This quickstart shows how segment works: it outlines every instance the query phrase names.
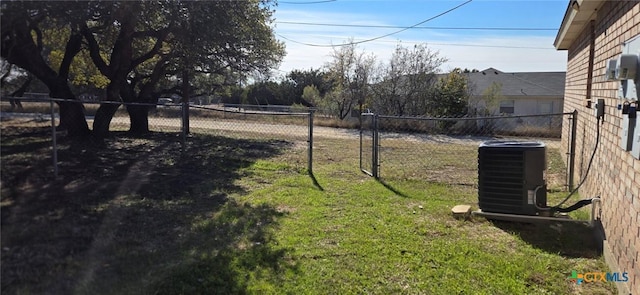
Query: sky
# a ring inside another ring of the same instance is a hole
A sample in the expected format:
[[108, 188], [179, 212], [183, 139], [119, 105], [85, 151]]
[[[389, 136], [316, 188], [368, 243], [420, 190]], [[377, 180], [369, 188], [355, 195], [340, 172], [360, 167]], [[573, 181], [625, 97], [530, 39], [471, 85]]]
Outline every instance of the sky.
[[511, 0], [335, 0], [280, 0], [275, 8], [274, 21], [276, 38], [285, 43], [287, 53], [275, 75], [285, 75], [293, 69], [304, 70], [320, 68], [329, 61], [333, 46], [348, 43], [350, 39], [357, 43], [358, 50], [376, 56], [377, 62], [387, 62], [398, 44], [406, 47], [426, 43], [429, 48], [448, 60], [440, 69], [444, 73], [454, 68], [482, 70], [491, 67], [506, 72], [527, 72], [566, 71], [567, 52], [555, 50], [553, 44], [568, 5], [568, 0], [539, 0], [533, 1]]

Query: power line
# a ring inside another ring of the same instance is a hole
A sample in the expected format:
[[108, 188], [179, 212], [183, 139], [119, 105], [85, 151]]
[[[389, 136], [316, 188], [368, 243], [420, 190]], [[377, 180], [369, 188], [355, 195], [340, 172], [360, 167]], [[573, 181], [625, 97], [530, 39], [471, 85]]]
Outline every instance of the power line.
[[[469, 47], [492, 48], [517, 49], [524, 49], [547, 50], [557, 50], [553, 47], [544, 47], [524, 46], [502, 45], [493, 45], [475, 44], [453, 43], [449, 43], [431, 42], [425, 41], [426, 45], [447, 46]], [[278, 34], [281, 37], [291, 42], [303, 45], [307, 45], [306, 43], [295, 41]], [[388, 43], [396, 43], [399, 41], [385, 40], [377, 40], [377, 42]], [[312, 34], [307, 36], [313, 36]], [[409, 42], [410, 44], [415, 42]]]
[[408, 27], [404, 26], [378, 25], [366, 25], [346, 24], [324, 23], [295, 22], [286, 21], [277, 21], [274, 23], [285, 24], [303, 25], [314, 26], [322, 26], [345, 27], [372, 28], [380, 28], [403, 29], [422, 29], [445, 30], [486, 30], [509, 31], [557, 31], [557, 28], [535, 28], [513, 27], [438, 27], [416, 26], [412, 26]]
[[280, 37], [291, 42], [303, 45], [315, 47], [335, 47], [352, 45], [364, 43], [380, 39], [414, 28], [427, 22], [442, 16], [451, 12], [473, 1], [474, 0], [469, 0], [439, 14], [427, 19], [420, 22], [414, 25], [407, 27], [401, 29], [384, 35], [368, 39], [356, 42], [351, 42], [343, 44], [337, 45], [314, 44], [301, 42], [293, 40], [279, 34], [276, 34]]
[[425, 42], [429, 45], [455, 46], [472, 47], [478, 47], [495, 48], [516, 49], [527, 49], [548, 50], [556, 50], [555, 48], [551, 47], [537, 47], [521, 46], [499, 45], [492, 45], [470, 44], [448, 43], [439, 43]]

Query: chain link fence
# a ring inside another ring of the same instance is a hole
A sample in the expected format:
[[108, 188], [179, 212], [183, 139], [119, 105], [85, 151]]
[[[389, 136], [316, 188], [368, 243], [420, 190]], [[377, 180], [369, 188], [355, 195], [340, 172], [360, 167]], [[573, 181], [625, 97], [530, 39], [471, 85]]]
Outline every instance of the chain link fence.
[[[477, 168], [478, 146], [484, 141], [495, 140], [537, 141], [545, 143], [547, 159], [546, 179], [550, 190], [564, 190], [573, 186], [571, 153], [562, 153], [562, 124], [575, 124], [575, 113], [516, 116], [505, 116], [474, 118], [467, 117], [453, 118], [407, 117], [386, 116], [366, 113], [361, 115], [363, 122], [361, 132], [361, 170], [389, 184], [402, 181], [423, 181], [477, 187]], [[571, 132], [572, 128], [564, 128], [565, 132]], [[570, 139], [564, 144], [572, 144]], [[568, 146], [565, 150], [571, 150]]]
[[363, 113], [361, 116], [362, 126], [360, 129], [360, 168], [364, 173], [377, 178], [379, 170], [376, 168], [380, 166], [377, 164], [378, 156], [378, 137], [377, 126], [375, 125], [378, 121], [377, 115], [370, 113]]
[[[387, 183], [402, 181], [423, 181], [473, 186], [477, 186], [477, 150], [480, 143], [489, 140], [520, 140], [545, 142], [547, 149], [547, 181], [550, 189], [561, 190], [573, 186], [571, 153], [564, 154], [560, 150], [573, 151], [570, 147], [572, 140], [560, 141], [563, 132], [571, 140], [576, 117], [573, 113], [539, 115], [472, 118], [466, 117], [454, 118], [401, 117], [362, 113], [361, 117], [360, 140], [360, 170]], [[130, 111], [144, 108], [148, 113], [148, 128], [151, 133], [172, 134], [176, 136], [163, 137], [176, 144], [178, 150], [190, 142], [190, 136], [206, 136], [253, 140], [264, 142], [279, 149], [286, 149], [286, 160], [294, 169], [313, 171], [313, 157], [314, 111], [307, 109], [284, 108], [280, 106], [233, 105], [189, 105], [166, 102], [161, 104], [135, 104], [117, 103], [113, 109], [113, 116], [108, 126], [109, 133], [128, 133], [132, 128]], [[46, 98], [2, 98], [2, 121], [11, 121], [11, 126], [18, 128], [35, 128], [50, 135], [52, 146], [52, 165], [56, 174], [58, 169], [57, 150], [57, 141], [66, 131], [55, 128], [59, 125], [60, 102], [82, 104], [89, 128], [93, 128], [99, 107], [114, 103], [108, 102], [85, 102], [58, 100]], [[569, 145], [561, 150], [562, 143]]]
[[85, 120], [90, 130], [95, 130], [96, 126], [95, 121], [101, 112], [112, 112], [113, 116], [108, 123], [107, 129], [110, 134], [129, 134], [132, 130], [132, 120], [131, 112], [142, 110], [147, 113], [148, 130], [152, 133], [172, 134], [176, 136], [163, 137], [182, 147], [190, 142], [191, 137], [198, 135], [260, 141], [277, 148], [287, 149], [286, 162], [296, 169], [312, 171], [313, 121], [314, 111], [309, 109], [276, 109], [266, 106], [195, 105], [181, 104], [168, 102], [156, 104], [101, 102], [82, 102], [75, 100], [52, 99], [47, 97], [23, 98], [3, 97], [1, 119], [13, 128], [23, 128], [23, 132], [30, 130], [37, 130], [48, 133], [51, 139], [53, 172], [57, 175], [59, 167], [57, 152], [61, 147], [59, 143], [61, 137], [70, 131], [59, 128], [61, 108], [79, 106], [84, 109]]

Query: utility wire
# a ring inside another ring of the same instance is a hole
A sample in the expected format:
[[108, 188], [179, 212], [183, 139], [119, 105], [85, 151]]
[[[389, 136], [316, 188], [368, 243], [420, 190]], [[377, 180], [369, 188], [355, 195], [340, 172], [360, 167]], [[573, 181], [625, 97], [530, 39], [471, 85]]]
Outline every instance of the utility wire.
[[451, 12], [473, 1], [474, 0], [469, 0], [439, 14], [427, 19], [420, 22], [416, 24], [393, 32], [380, 36], [355, 42], [351, 42], [343, 44], [335, 45], [314, 44], [296, 41], [288, 38], [280, 34], [276, 34], [280, 37], [291, 42], [303, 45], [315, 47], [339, 47], [352, 45], [364, 43], [380, 39], [414, 28], [427, 22], [442, 16]]
[[303, 25], [314, 26], [344, 27], [371, 28], [380, 28], [403, 29], [421, 29], [444, 30], [483, 30], [506, 31], [557, 31], [557, 28], [537, 28], [515, 27], [439, 27], [417, 26], [412, 26], [408, 27], [404, 26], [378, 25], [368, 25], [346, 24], [324, 23], [295, 22], [287, 21], [277, 21], [274, 23], [285, 24]]
[[[543, 47], [523, 46], [501, 45], [490, 45], [474, 44], [452, 43], [427, 42], [422, 42], [428, 44], [426, 45], [445, 46], [468, 47], [491, 48], [514, 49], [522, 49], [545, 50], [557, 50], [553, 47]], [[308, 45], [307, 43], [299, 42], [285, 37], [278, 34], [281, 37], [291, 42], [304, 45]], [[399, 41], [383, 40], [379, 40], [376, 42], [389, 43], [396, 43]], [[321, 46], [324, 47], [330, 47], [328, 46]], [[340, 46], [339, 44], [335, 46]], [[411, 44], [412, 42], [407, 43]]]
[[551, 47], [552, 48], [546, 47], [537, 47], [521, 46], [499, 45], [492, 45], [470, 44], [448, 43], [441, 43], [425, 42], [429, 45], [455, 46], [468, 47], [474, 47], [495, 48], [516, 49], [527, 49], [548, 50], [556, 50], [555, 48]]
[[576, 187], [557, 205], [550, 208], [559, 211], [560, 207], [561, 206], [570, 199], [573, 194], [575, 194], [584, 183], [588, 176], [592, 166], [593, 161], [597, 151], [600, 138], [600, 133], [601, 117], [597, 117], [596, 124], [596, 139], [593, 151], [590, 157], [585, 173], [577, 187]]

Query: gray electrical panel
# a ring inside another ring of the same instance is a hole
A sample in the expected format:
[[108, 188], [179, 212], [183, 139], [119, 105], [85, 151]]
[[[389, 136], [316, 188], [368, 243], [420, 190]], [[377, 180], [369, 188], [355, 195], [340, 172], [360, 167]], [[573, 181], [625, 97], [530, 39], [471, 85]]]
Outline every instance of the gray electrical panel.
[[633, 123], [635, 123], [635, 127], [633, 131], [630, 131], [633, 133], [632, 142], [632, 148], [631, 153], [636, 159], [640, 159], [640, 121], [636, 118]]
[[629, 101], [625, 101], [621, 106], [622, 116], [621, 124], [620, 141], [620, 146], [623, 150], [627, 151], [631, 151], [633, 148], [633, 139], [635, 132], [636, 128], [637, 114], [637, 104]]
[[[616, 62], [615, 77], [616, 80], [620, 80], [618, 94], [618, 98], [628, 100], [638, 100], [638, 88], [640, 88], [640, 79], [638, 79], [638, 64], [640, 57], [640, 36], [637, 36], [623, 43], [622, 47], [622, 51]], [[607, 77], [611, 75], [606, 72]]]
[[620, 146], [623, 150], [631, 153], [636, 159], [640, 159], [640, 120], [637, 118], [640, 110], [640, 104], [638, 101], [638, 94], [640, 87], [640, 35], [627, 41], [622, 44], [622, 51], [618, 58], [609, 61], [605, 74], [605, 79], [619, 81], [618, 98], [623, 101], [617, 106], [622, 113], [622, 117], [620, 129]]

